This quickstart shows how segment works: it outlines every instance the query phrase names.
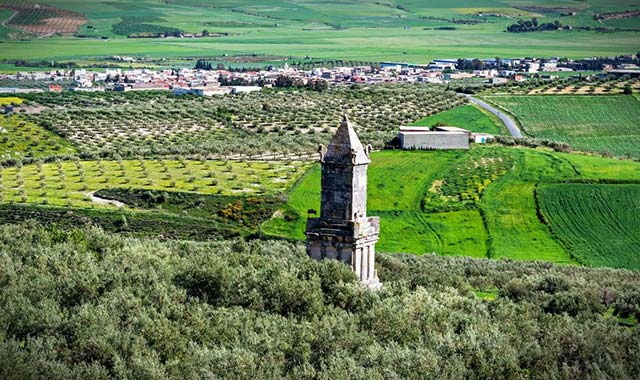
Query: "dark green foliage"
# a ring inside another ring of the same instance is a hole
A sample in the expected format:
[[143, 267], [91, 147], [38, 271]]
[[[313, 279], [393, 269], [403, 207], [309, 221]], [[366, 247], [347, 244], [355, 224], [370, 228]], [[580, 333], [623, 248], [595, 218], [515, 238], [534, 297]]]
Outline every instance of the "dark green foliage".
[[538, 19], [534, 17], [531, 21], [520, 20], [515, 24], [513, 24], [507, 27], [507, 32], [519, 33], [522, 32], [545, 31], [549, 31], [556, 30], [563, 28], [563, 26], [557, 19], [553, 22], [539, 24]]
[[119, 201], [136, 208], [151, 209], [176, 214], [209, 219], [209, 223], [219, 223], [231, 229], [235, 228], [239, 229], [246, 228], [255, 231], [259, 225], [271, 217], [276, 208], [282, 205], [282, 200], [276, 197], [270, 196], [257, 197], [253, 196], [249, 197], [199, 194], [195, 193], [158, 191], [139, 189], [104, 189], [95, 193], [100, 197]]
[[[522, 263], [433, 256], [379, 255], [379, 273], [386, 286], [379, 294], [362, 290], [349, 268], [335, 261], [316, 262], [307, 258], [301, 245], [281, 242], [233, 241], [206, 243], [140, 241], [109, 235], [97, 230], [43, 230], [30, 225], [15, 226], [0, 226], [0, 379], [215, 378], [254, 379], [441, 379], [602, 378], [633, 379], [640, 370], [640, 336], [636, 327], [627, 323], [638, 316], [640, 274], [633, 271], [556, 266], [546, 263]], [[492, 301], [478, 299], [473, 291], [491, 289], [498, 297]]]
[[9, 205], [0, 205], [0, 223], [15, 223], [25, 221], [34, 220], [43, 225], [55, 224], [65, 229], [73, 228], [79, 226], [99, 226], [107, 231], [122, 233], [129, 236], [148, 237], [154, 237], [162, 239], [178, 239], [205, 240], [236, 237], [252, 233], [252, 230], [237, 228], [237, 224], [220, 223], [212, 220], [184, 215], [174, 215], [163, 213], [134, 212], [93, 209], [77, 209], [71, 210], [67, 208], [23, 204], [17, 205], [7, 204]]
[[129, 36], [158, 36], [162, 35], [169, 36], [181, 36], [181, 31], [176, 28], [153, 24], [149, 22], [160, 22], [164, 20], [156, 17], [123, 17], [122, 21], [112, 26], [112, 30], [114, 34]]

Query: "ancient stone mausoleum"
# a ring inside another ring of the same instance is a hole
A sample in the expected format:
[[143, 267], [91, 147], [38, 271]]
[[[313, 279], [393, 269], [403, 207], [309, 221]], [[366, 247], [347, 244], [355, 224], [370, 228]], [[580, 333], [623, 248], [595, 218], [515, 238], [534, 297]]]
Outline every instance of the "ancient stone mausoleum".
[[375, 268], [375, 244], [379, 238], [380, 223], [378, 217], [366, 217], [367, 193], [367, 171], [370, 160], [371, 146], [363, 147], [353, 127], [345, 115], [341, 124], [327, 148], [320, 146], [321, 178], [321, 203], [320, 218], [308, 218], [306, 231], [307, 241], [307, 253], [316, 260], [329, 259], [337, 259], [350, 266], [365, 286], [378, 290], [381, 286]]

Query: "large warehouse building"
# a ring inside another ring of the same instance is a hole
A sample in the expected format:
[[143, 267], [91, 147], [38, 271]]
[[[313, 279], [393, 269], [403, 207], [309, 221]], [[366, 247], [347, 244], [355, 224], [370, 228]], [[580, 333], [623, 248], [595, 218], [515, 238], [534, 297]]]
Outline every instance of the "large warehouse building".
[[398, 137], [400, 141], [400, 148], [409, 150], [416, 149], [422, 150], [439, 149], [469, 149], [470, 132], [462, 128], [441, 126], [435, 127], [432, 130], [427, 127], [415, 127], [401, 126], [399, 132]]

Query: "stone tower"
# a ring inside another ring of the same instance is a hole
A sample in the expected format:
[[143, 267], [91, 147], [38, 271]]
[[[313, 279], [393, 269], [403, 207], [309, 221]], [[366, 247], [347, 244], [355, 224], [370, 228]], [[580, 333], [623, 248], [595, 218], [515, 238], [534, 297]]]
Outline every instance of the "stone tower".
[[367, 193], [367, 170], [370, 159], [371, 146], [363, 147], [346, 115], [327, 148], [321, 145], [319, 149], [321, 166], [321, 203], [320, 218], [308, 218], [306, 231], [307, 241], [307, 253], [316, 260], [329, 259], [336, 259], [350, 265], [363, 284], [372, 289], [379, 289], [381, 286], [374, 268], [375, 260], [375, 244], [379, 238], [380, 223], [378, 217], [366, 217]]

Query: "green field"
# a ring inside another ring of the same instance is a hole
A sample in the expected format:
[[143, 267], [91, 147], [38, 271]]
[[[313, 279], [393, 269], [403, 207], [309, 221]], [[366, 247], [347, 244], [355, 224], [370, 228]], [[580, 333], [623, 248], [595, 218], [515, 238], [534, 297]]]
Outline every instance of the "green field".
[[[539, 203], [535, 195], [538, 184], [571, 180], [600, 181], [640, 181], [640, 163], [542, 150], [492, 147], [476, 147], [468, 151], [403, 152], [389, 151], [374, 153], [369, 171], [368, 214], [381, 216], [381, 237], [377, 248], [384, 252], [426, 253], [431, 252], [447, 255], [458, 255], [525, 260], [542, 260], [568, 264], [585, 263], [600, 266], [617, 266], [617, 257], [604, 255], [602, 261], [590, 263], [567, 247], [539, 217]], [[319, 209], [320, 171], [316, 165], [292, 188], [286, 205], [263, 225], [262, 229], [266, 234], [303, 240], [307, 209]], [[638, 257], [632, 258], [629, 266], [638, 265]], [[624, 244], [633, 244], [628, 236]]]
[[634, 96], [588, 96], [542, 95], [540, 96], [487, 96], [486, 99], [500, 106], [516, 116], [528, 135], [538, 138], [564, 142], [570, 145], [574, 149], [586, 151], [606, 152], [618, 156], [640, 157], [640, 101]]
[[480, 109], [474, 105], [465, 105], [454, 109], [436, 114], [422, 119], [412, 124], [415, 126], [427, 126], [431, 127], [439, 123], [449, 126], [454, 126], [466, 129], [473, 132], [495, 134], [493, 135], [508, 134], [505, 126], [499, 119], [492, 114]]
[[[435, 58], [479, 57], [562, 56], [577, 58], [588, 56], [611, 56], [623, 53], [634, 53], [640, 49], [638, 32], [624, 31], [611, 34], [580, 30], [524, 33], [504, 33], [505, 28], [519, 18], [526, 19], [536, 16], [543, 22], [551, 22], [560, 18], [558, 12], [532, 12], [513, 7], [530, 5], [550, 7], [559, 5], [552, 0], [538, 1], [484, 0], [480, 2], [457, 0], [446, 4], [436, 1], [401, 0], [390, 2], [376, 2], [365, 0], [349, 0], [328, 3], [320, 0], [290, 1], [265, 0], [218, 1], [213, 4], [199, 1], [163, 2], [160, 7], [156, 1], [89, 1], [49, 0], [47, 4], [86, 15], [90, 21], [77, 32], [85, 38], [61, 37], [23, 41], [9, 38], [13, 30], [0, 30], [0, 37], [6, 38], [0, 53], [0, 58], [35, 60], [72, 60], [79, 61], [116, 54], [158, 57], [239, 55], [256, 53], [283, 57], [348, 59], [360, 61], [393, 61], [426, 62]], [[565, 4], [578, 12], [576, 16], [561, 21], [577, 26], [602, 26], [636, 28], [640, 26], [637, 18], [599, 23], [594, 20], [592, 14], [638, 8], [637, 2], [618, 0], [610, 2], [589, 0]], [[225, 37], [194, 39], [129, 39], [123, 34], [144, 31], [161, 31], [174, 28], [191, 34], [205, 30], [215, 33], [227, 33]], [[501, 13], [502, 17], [476, 15], [480, 12]], [[6, 20], [12, 13], [2, 11], [0, 15]], [[474, 24], [462, 24], [453, 20], [463, 20]], [[437, 30], [443, 27], [456, 30]]]
[[585, 264], [595, 266], [608, 266], [633, 269], [640, 269], [640, 263], [638, 259], [640, 252], [640, 184], [627, 185], [623, 184], [612, 185], [598, 184], [550, 184], [540, 186], [537, 191], [542, 213], [554, 233], [565, 246], [569, 252]]
[[13, 104], [14, 105], [18, 105], [22, 104], [23, 100], [21, 98], [15, 97], [0, 97], [0, 106], [9, 105]]
[[308, 165], [303, 162], [289, 161], [285, 162], [219, 161], [169, 160], [140, 160], [103, 161], [59, 161], [55, 163], [44, 163], [7, 167], [0, 171], [1, 185], [0, 198], [4, 203], [43, 204], [78, 208], [113, 207], [107, 204], [101, 204], [91, 199], [91, 194], [102, 189], [125, 188], [177, 192], [181, 191], [202, 194], [240, 195], [251, 196], [280, 193], [286, 190], [301, 174]]
[[28, 122], [17, 116], [0, 116], [0, 157], [2, 160], [9, 159], [18, 159], [26, 157], [42, 157], [54, 155], [59, 155], [75, 153], [76, 149], [70, 142], [32, 122]]

